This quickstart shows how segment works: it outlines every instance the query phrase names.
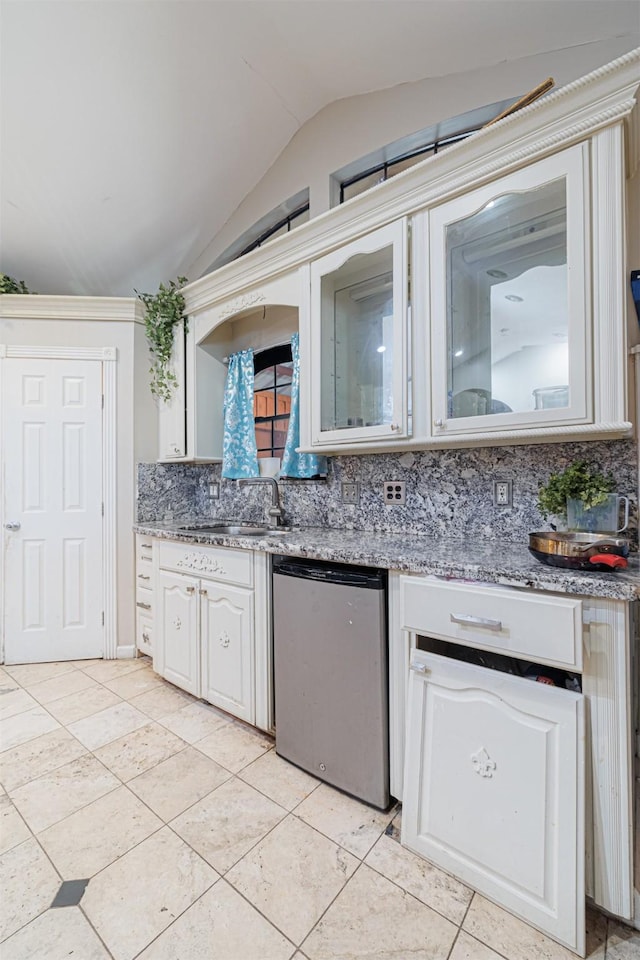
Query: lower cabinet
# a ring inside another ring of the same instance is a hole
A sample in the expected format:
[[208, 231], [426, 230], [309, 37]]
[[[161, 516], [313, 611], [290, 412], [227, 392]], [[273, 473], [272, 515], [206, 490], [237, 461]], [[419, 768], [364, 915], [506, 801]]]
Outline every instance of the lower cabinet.
[[404, 844], [551, 935], [570, 948], [584, 955], [584, 716], [582, 695], [462, 662], [415, 650], [411, 658], [402, 836]]
[[267, 556], [253, 551], [160, 541], [155, 552], [156, 634], [154, 669], [168, 681], [247, 722], [269, 731], [273, 728], [272, 709], [272, 671], [271, 667], [269, 563]]
[[228, 585], [222, 585], [202, 580], [200, 595], [202, 668], [201, 695], [207, 701], [250, 723], [254, 723], [253, 684], [254, 669], [253, 658], [253, 591]]

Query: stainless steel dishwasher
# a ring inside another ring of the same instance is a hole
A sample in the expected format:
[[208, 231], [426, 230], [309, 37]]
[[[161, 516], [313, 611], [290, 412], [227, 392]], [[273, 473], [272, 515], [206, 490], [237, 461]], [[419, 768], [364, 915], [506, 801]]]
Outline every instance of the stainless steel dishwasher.
[[386, 614], [387, 572], [371, 568], [278, 556], [273, 559], [273, 597], [276, 753], [315, 776], [376, 807], [385, 809], [389, 804], [388, 685]]

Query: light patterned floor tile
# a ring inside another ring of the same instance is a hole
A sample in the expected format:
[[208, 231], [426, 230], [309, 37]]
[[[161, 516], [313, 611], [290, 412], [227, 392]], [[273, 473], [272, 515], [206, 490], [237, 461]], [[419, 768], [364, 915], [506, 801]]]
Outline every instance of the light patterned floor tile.
[[[464, 930], [509, 960], [530, 960], [534, 957], [544, 960], [575, 960], [575, 954], [546, 936], [516, 917], [476, 893], [463, 924]], [[587, 956], [592, 960], [603, 960], [606, 935], [606, 919], [599, 914], [587, 913]]]
[[296, 815], [328, 837], [347, 849], [362, 860], [381, 835], [394, 815], [394, 811], [383, 813], [343, 794], [326, 784], [322, 784], [296, 808]]
[[1, 692], [0, 701], [0, 720], [9, 718], [38, 706], [38, 702], [31, 696], [29, 692], [15, 685], [11, 687], [3, 687]]
[[275, 750], [271, 750], [240, 771], [239, 777], [287, 809], [292, 810], [319, 785], [320, 781], [276, 755]]
[[94, 750], [148, 724], [150, 719], [126, 702], [120, 702], [93, 715], [69, 724], [67, 729], [90, 750]]
[[[83, 910], [116, 960], [131, 960], [167, 927], [219, 878], [216, 872], [169, 829], [163, 828], [109, 866], [90, 881], [82, 901]], [[129, 910], [122, 908], [126, 903], [135, 910], [135, 922]]]
[[65, 818], [85, 806], [121, 785], [117, 778], [89, 753], [10, 792], [11, 798], [32, 831], [37, 833]]
[[153, 722], [149, 719], [147, 725], [96, 750], [94, 755], [124, 782], [130, 781], [186, 747], [186, 742], [161, 725]]
[[113, 692], [124, 699], [129, 700], [138, 695], [149, 691], [164, 685], [164, 681], [155, 673], [149, 668], [143, 668], [126, 674], [113, 680], [105, 681], [105, 686]]
[[473, 891], [456, 879], [400, 845], [397, 841], [383, 834], [364, 860], [368, 865], [456, 924], [461, 924], [473, 896]]
[[54, 731], [0, 754], [0, 779], [6, 790], [12, 790], [42, 775], [50, 772], [87, 753], [86, 749], [62, 727]]
[[68, 960], [73, 957], [79, 960], [110, 960], [110, 955], [100, 941], [78, 907], [48, 910], [37, 917], [7, 940], [2, 946], [3, 956], [8, 960]]
[[[30, 839], [0, 855], [0, 889], [2, 893], [0, 900], [0, 941], [14, 933], [48, 907], [60, 885], [60, 879], [35, 839]], [[14, 959], [2, 949], [2, 956], [8, 960]]]
[[197, 748], [202, 752], [233, 773], [237, 773], [260, 756], [273, 748], [274, 744], [273, 739], [256, 731], [252, 732], [243, 725], [233, 722], [221, 726], [213, 733], [197, 742]]
[[224, 880], [220, 880], [191, 907], [140, 956], [139, 960], [203, 960], [288, 960], [296, 948], [233, 889]]
[[457, 932], [457, 927], [363, 864], [349, 881], [303, 944], [302, 949], [311, 960], [325, 960], [365, 958], [379, 960], [396, 960], [401, 957], [410, 957], [414, 960], [446, 960]]
[[189, 743], [193, 744], [207, 736], [220, 727], [231, 722], [230, 718], [222, 714], [216, 710], [201, 703], [195, 702], [158, 719], [160, 723]]
[[39, 663], [15, 665], [5, 665], [4, 670], [22, 686], [26, 687], [73, 671], [75, 668], [71, 662], [51, 662], [47, 663]]
[[500, 956], [488, 947], [469, 935], [463, 931], [460, 932], [450, 956], [449, 960], [504, 960]]
[[23, 842], [31, 837], [31, 832], [22, 818], [8, 796], [4, 793], [0, 798], [0, 854], [1, 854]]
[[4, 752], [60, 727], [58, 723], [41, 705], [0, 721], [0, 752]]
[[148, 666], [147, 662], [142, 659], [132, 659], [90, 661], [78, 668], [98, 682], [103, 683], [112, 680]]
[[81, 671], [75, 670], [68, 673], [29, 686], [29, 692], [37, 701], [45, 706], [52, 702], [87, 689], [97, 687], [96, 681], [89, 677]]
[[103, 710], [122, 702], [120, 698], [100, 684], [94, 684], [94, 686], [75, 694], [59, 699], [47, 704], [47, 710], [61, 723], [67, 725], [98, 713]]
[[171, 820], [219, 786], [230, 777], [229, 772], [193, 748], [189, 747], [128, 782], [128, 787], [165, 821]]
[[164, 717], [195, 702], [190, 695], [166, 683], [163, 683], [159, 686], [153, 688], [146, 692], [130, 698], [129, 703], [153, 719]]
[[640, 931], [619, 923], [610, 918], [608, 928], [608, 935], [606, 953], [607, 960], [638, 960], [640, 957]]
[[38, 839], [45, 851], [64, 880], [91, 877], [143, 840], [162, 827], [162, 822], [136, 797], [124, 786], [91, 803], [39, 834]]
[[273, 828], [286, 814], [285, 810], [240, 780], [233, 778], [223, 784], [171, 822], [170, 826], [220, 873], [224, 873]]
[[263, 914], [294, 943], [299, 945], [355, 870], [359, 863], [353, 856], [294, 817], [290, 815], [228, 872], [226, 878]]

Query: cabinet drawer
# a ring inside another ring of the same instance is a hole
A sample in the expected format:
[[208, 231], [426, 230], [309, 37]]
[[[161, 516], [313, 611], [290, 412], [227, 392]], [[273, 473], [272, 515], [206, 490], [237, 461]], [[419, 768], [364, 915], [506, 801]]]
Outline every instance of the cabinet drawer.
[[248, 586], [253, 586], [253, 552], [220, 547], [206, 547], [165, 542], [159, 542], [159, 565], [162, 569], [208, 577], [220, 582], [230, 582]]
[[402, 628], [441, 639], [497, 651], [537, 662], [567, 667], [578, 671], [582, 670], [582, 601], [578, 599], [480, 586], [442, 583], [421, 578], [401, 577], [401, 606]]
[[148, 655], [153, 656], [153, 620], [147, 615], [147, 611], [142, 610], [138, 607], [136, 615], [136, 646], [139, 651]]
[[153, 614], [153, 590], [138, 586], [136, 590], [136, 610], [144, 614], [148, 618], [152, 618]]
[[145, 536], [138, 536], [136, 539], [136, 568], [137, 572], [146, 572], [146, 566], [151, 567], [153, 556], [153, 539]]

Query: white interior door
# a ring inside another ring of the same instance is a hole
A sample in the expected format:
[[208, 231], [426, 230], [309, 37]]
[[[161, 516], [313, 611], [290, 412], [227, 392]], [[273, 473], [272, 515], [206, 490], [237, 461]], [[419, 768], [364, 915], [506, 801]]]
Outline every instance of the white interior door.
[[103, 653], [102, 448], [102, 366], [100, 361], [8, 358], [4, 362], [3, 392], [4, 546], [4, 596], [5, 662], [20, 663], [100, 657]]

